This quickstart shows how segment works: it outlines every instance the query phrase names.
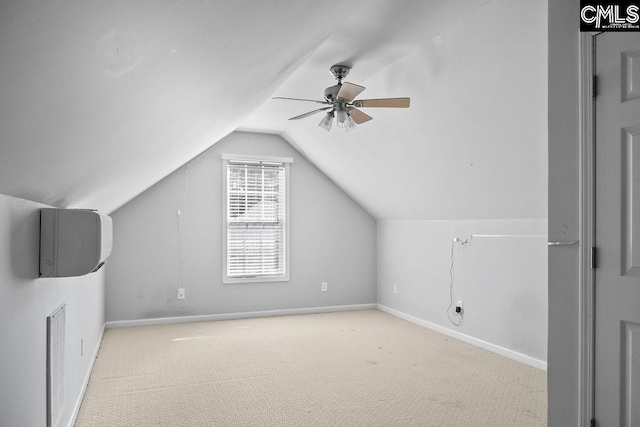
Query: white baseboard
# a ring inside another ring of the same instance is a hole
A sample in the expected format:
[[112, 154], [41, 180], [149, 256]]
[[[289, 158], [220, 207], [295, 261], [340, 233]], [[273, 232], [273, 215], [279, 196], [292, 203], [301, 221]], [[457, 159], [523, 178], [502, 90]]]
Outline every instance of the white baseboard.
[[544, 371], [547, 371], [547, 363], [545, 362], [517, 352], [473, 337], [461, 333], [405, 313], [399, 311], [377, 303], [377, 308], [381, 311], [410, 322], [430, 329], [484, 349], [501, 355]]
[[373, 304], [364, 304], [305, 308], [276, 310], [234, 313], [203, 315], [160, 318], [134, 320], [116, 321], [112, 321], [106, 322], [106, 329], [126, 327], [156, 325], [163, 324], [214, 321], [251, 318], [306, 314], [335, 312], [374, 309], [378, 307], [374, 302]]
[[73, 427], [79, 412], [89, 381], [101, 344], [104, 335], [106, 324], [104, 324], [101, 330], [89, 367], [85, 376], [85, 379], [77, 400], [73, 410], [71, 418], [68, 427]]

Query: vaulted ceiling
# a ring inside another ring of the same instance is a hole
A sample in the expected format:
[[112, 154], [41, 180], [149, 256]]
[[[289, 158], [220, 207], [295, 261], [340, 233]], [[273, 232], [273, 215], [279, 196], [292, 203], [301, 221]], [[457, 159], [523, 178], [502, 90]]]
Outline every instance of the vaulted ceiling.
[[[0, 3], [0, 193], [62, 207], [95, 208], [110, 213], [236, 129], [281, 134], [375, 217], [383, 219], [536, 218], [546, 217], [546, 120], [547, 2], [543, 0], [460, 0], [440, 1], [390, 0], [312, 1], [307, 0], [197, 1], [62, 1], [9, 0]], [[337, 63], [353, 66], [347, 81], [367, 86], [363, 98], [411, 96], [411, 109], [367, 109], [373, 120], [348, 133], [335, 128], [327, 132], [317, 126], [322, 114], [295, 122], [286, 119], [318, 107], [311, 103], [271, 100], [275, 96], [321, 99], [325, 87], [335, 84], [327, 69]]]

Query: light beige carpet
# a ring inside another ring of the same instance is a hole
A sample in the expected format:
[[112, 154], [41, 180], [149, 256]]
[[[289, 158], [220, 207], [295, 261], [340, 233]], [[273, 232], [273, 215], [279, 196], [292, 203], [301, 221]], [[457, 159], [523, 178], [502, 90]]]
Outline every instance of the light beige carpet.
[[77, 420], [76, 426], [417, 426], [546, 426], [546, 373], [375, 310], [113, 329], [106, 331]]

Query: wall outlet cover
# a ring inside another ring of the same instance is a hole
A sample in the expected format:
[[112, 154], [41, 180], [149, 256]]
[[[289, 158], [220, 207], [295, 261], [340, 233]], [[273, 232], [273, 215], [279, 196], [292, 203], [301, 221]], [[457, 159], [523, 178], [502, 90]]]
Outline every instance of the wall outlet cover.
[[186, 293], [184, 288], [178, 288], [178, 299], [181, 300], [186, 298]]
[[322, 292], [327, 292], [328, 290], [328, 282], [322, 282], [321, 288]]

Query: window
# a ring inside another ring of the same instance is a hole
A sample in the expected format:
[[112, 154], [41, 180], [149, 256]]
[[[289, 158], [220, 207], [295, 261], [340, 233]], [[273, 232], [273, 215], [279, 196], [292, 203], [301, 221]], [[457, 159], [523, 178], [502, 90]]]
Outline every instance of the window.
[[223, 283], [273, 281], [289, 281], [289, 234], [288, 171], [292, 158], [283, 158], [223, 155], [225, 179], [224, 192], [224, 228], [223, 237], [224, 262]]

